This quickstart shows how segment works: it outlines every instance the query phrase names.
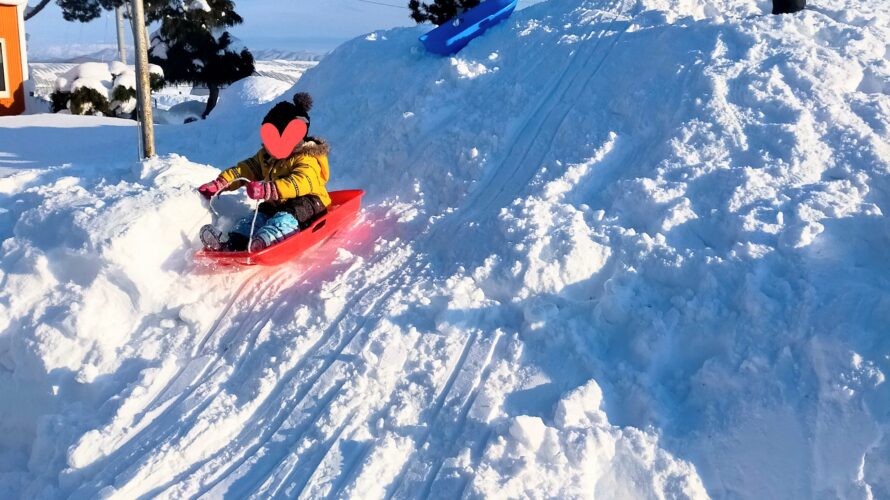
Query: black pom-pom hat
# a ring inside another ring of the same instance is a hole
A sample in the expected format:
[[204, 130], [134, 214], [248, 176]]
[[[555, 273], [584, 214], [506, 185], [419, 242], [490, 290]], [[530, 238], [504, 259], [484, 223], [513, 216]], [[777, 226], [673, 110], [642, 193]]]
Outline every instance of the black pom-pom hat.
[[281, 134], [295, 118], [304, 121], [307, 126], [307, 135], [310, 122], [309, 112], [314, 102], [308, 93], [302, 92], [294, 95], [292, 102], [283, 101], [275, 105], [265, 116], [262, 123], [272, 123]]

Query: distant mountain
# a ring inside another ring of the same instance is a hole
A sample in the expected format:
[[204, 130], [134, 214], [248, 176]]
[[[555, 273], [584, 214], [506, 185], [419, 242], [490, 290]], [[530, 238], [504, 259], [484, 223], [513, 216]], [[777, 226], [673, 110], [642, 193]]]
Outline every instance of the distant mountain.
[[[118, 50], [115, 44], [74, 44], [72, 45], [57, 45], [45, 47], [38, 47], [30, 50], [30, 57], [32, 62], [55, 63], [107, 62], [118, 58]], [[325, 52], [302, 50], [276, 49], [261, 49], [257, 50], [251, 50], [256, 60], [320, 61], [326, 54]], [[132, 47], [127, 47], [128, 63], [134, 64]]]
[[[29, 47], [29, 58], [31, 62], [56, 63], [104, 62], [118, 59], [118, 50], [116, 44], [73, 44], [69, 45], [60, 45]], [[133, 47], [127, 47], [128, 62], [133, 64]]]
[[262, 49], [260, 50], [251, 50], [256, 60], [278, 60], [301, 61], [320, 61], [328, 52], [311, 51], [305, 50], [270, 49]]

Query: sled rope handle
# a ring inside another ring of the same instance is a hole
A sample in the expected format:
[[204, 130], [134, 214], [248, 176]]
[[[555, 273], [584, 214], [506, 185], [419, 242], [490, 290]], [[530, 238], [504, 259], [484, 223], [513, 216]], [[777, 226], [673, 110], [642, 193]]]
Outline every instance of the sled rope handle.
[[[252, 221], [246, 250], [249, 255], [251, 252], [251, 244], [255, 228], [255, 224], [258, 216], [258, 212], [261, 201], [257, 200]], [[225, 190], [221, 189], [220, 190], [212, 194], [209, 200], [209, 208], [218, 220], [220, 215], [213, 206], [213, 200]], [[251, 182], [251, 180], [243, 177], [240, 177], [233, 180], [230, 184], [238, 181]]]

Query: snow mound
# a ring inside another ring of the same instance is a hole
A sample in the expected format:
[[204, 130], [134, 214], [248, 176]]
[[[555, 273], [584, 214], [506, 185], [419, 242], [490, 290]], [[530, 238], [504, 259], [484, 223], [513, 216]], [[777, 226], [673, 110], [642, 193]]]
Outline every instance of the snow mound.
[[183, 290], [185, 299], [199, 291], [189, 292], [181, 277], [189, 261], [196, 228], [209, 217], [193, 193], [193, 184], [213, 173], [213, 169], [196, 166], [178, 157], [148, 161], [138, 171], [111, 182], [104, 178], [23, 174], [9, 179], [8, 190], [32, 199], [33, 207], [16, 209], [13, 237], [4, 240], [4, 287], [0, 295], [6, 329], [21, 332], [32, 331], [35, 336], [3, 336], [6, 358], [13, 369], [38, 354], [33, 362], [48, 373], [62, 369], [72, 371], [77, 382], [92, 383], [97, 376], [113, 372], [128, 358], [157, 358], [163, 352], [162, 343], [144, 342], [128, 345], [139, 349], [122, 358], [120, 350], [136, 335], [145, 335], [145, 317], [163, 311], [175, 319], [177, 304], [171, 302], [167, 291], [174, 286]]
[[551, 498], [581, 498], [592, 497], [615, 498], [709, 498], [693, 467], [672, 457], [659, 448], [656, 437], [633, 428], [622, 429], [609, 425], [605, 412], [601, 408], [602, 392], [594, 380], [566, 395], [557, 405], [554, 424], [548, 427], [540, 417], [520, 416], [514, 418], [507, 433], [494, 440], [487, 449], [474, 479], [472, 494], [484, 497], [537, 498], [544, 492]]
[[256, 107], [276, 100], [289, 90], [293, 85], [275, 78], [254, 75], [234, 83], [222, 91], [218, 105], [214, 110], [214, 114], [221, 117], [216, 119], [231, 119], [232, 115], [244, 112], [245, 108]]
[[[19, 202], [5, 205], [4, 222], [14, 220], [2, 244], [3, 269], [0, 273], [0, 366], [0, 394], [8, 404], [0, 413], [3, 431], [7, 435], [0, 458], [6, 464], [29, 449], [30, 472], [37, 477], [51, 477], [70, 465], [85, 463], [78, 453], [66, 459], [71, 433], [95, 419], [127, 410], [116, 401], [121, 391], [127, 392], [128, 373], [151, 380], [155, 373], [171, 366], [169, 356], [195, 343], [190, 332], [207, 326], [214, 312], [204, 312], [222, 298], [188, 276], [197, 228], [210, 217], [194, 193], [194, 185], [215, 171], [173, 156], [138, 164], [133, 168], [27, 170], [3, 179], [2, 194]], [[71, 392], [90, 387], [84, 397], [71, 397]]]

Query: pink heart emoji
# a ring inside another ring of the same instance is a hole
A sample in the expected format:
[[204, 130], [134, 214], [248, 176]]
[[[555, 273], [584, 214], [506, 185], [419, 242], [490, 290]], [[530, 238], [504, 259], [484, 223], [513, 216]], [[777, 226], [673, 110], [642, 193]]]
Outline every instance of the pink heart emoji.
[[278, 159], [283, 159], [290, 156], [298, 144], [302, 141], [306, 134], [308, 129], [306, 123], [298, 119], [294, 119], [288, 125], [281, 135], [273, 123], [266, 123], [261, 126], [261, 136], [265, 149], [274, 157]]

